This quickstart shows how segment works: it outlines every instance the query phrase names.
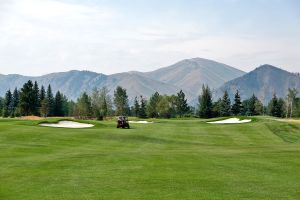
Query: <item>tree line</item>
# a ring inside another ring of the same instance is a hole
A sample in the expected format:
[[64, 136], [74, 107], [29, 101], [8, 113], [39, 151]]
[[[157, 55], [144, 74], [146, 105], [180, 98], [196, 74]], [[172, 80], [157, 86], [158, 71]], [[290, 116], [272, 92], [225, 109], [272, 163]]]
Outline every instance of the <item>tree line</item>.
[[126, 89], [119, 86], [114, 90], [113, 96], [109, 95], [109, 91], [106, 87], [100, 88], [94, 88], [91, 93], [83, 92], [76, 102], [69, 100], [62, 92], [56, 91], [54, 95], [50, 84], [46, 90], [43, 84], [40, 88], [38, 83], [29, 80], [21, 89], [14, 88], [14, 91], [8, 90], [4, 98], [0, 98], [0, 114], [4, 117], [15, 117], [32, 115], [44, 117], [59, 116], [73, 116], [80, 119], [90, 119], [94, 118], [101, 120], [108, 116], [122, 115], [139, 117], [140, 118], [160, 118], [189, 117], [194, 116], [204, 118], [239, 115], [243, 116], [268, 115], [279, 117], [291, 117], [300, 116], [300, 100], [296, 97], [299, 92], [295, 89], [289, 89], [286, 99], [278, 98], [275, 93], [266, 107], [254, 94], [249, 99], [241, 100], [239, 91], [237, 89], [232, 103], [227, 91], [225, 91], [223, 97], [218, 99], [217, 101], [213, 101], [211, 89], [207, 86], [203, 85], [201, 94], [198, 99], [198, 105], [196, 108], [188, 105], [186, 95], [181, 89], [177, 94], [171, 95], [162, 95], [156, 92], [148, 99], [142, 96], [136, 96], [132, 105], [129, 105], [129, 100]]
[[295, 117], [300, 116], [300, 99], [296, 97], [298, 92], [295, 88], [291, 89], [288, 89], [288, 94], [286, 99], [278, 98], [275, 93], [270, 101], [267, 106], [264, 106], [262, 102], [253, 94], [250, 98], [242, 101], [240, 95], [239, 91], [237, 89], [232, 104], [227, 91], [225, 91], [222, 98], [220, 98], [215, 102], [213, 102], [212, 97], [212, 93], [208, 86], [202, 86], [202, 93], [199, 97], [199, 102], [198, 113], [199, 117], [206, 118], [228, 116], [238, 116], [236, 115], [244, 116], [267, 115], [278, 117]]
[[148, 101], [144, 96], [135, 97], [134, 102], [132, 106], [129, 105], [129, 100], [126, 89], [118, 86], [114, 92], [113, 97], [109, 96], [109, 91], [104, 87], [100, 89], [94, 89], [89, 97], [88, 93], [83, 93], [78, 99], [75, 105], [75, 109], [74, 116], [78, 118], [96, 118], [100, 120], [108, 116], [119, 115], [133, 116], [143, 118], [159, 118], [157, 117], [165, 118], [169, 118], [178, 116], [181, 117], [192, 113], [190, 108], [187, 103], [187, 99], [185, 98], [185, 94], [181, 91], [175, 95], [161, 95], [157, 92], [152, 95]]
[[44, 86], [39, 87], [36, 81], [34, 83], [30, 80], [26, 83], [25, 83], [21, 89], [15, 88], [14, 91], [8, 90], [6, 93], [4, 98], [0, 98], [0, 114], [4, 117], [12, 117], [27, 116], [31, 115], [47, 117], [48, 116], [65, 116], [69, 115], [68, 106], [69, 102], [66, 96], [59, 91], [54, 95], [52, 91], [51, 85], [48, 84], [47, 91]]

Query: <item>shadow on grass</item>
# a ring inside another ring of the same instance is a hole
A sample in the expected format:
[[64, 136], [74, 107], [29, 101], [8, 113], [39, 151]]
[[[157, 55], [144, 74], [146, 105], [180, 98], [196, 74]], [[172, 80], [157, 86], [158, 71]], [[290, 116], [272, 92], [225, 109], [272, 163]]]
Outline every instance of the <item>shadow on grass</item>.
[[300, 125], [291, 124], [285, 123], [277, 123], [276, 125], [274, 124], [266, 124], [266, 125], [271, 132], [279, 137], [284, 141], [290, 143], [295, 143], [300, 142]]
[[199, 143], [195, 142], [184, 141], [180, 140], [176, 140], [160, 138], [147, 136], [143, 135], [127, 135], [113, 134], [107, 135], [109, 134], [101, 136], [103, 139], [128, 142], [139, 142], [156, 144], [160, 144], [165, 145], [165, 144], [184, 145], [199, 145]]

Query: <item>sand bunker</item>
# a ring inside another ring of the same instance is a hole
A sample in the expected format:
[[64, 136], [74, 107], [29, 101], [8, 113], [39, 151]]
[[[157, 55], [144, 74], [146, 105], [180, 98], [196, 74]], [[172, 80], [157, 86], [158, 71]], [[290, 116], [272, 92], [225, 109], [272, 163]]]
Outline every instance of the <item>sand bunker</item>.
[[21, 116], [23, 117], [18, 117], [18, 119], [27, 120], [41, 120], [46, 119], [38, 116]]
[[82, 123], [71, 121], [60, 121], [57, 123], [41, 123], [40, 126], [54, 127], [63, 128], [87, 128], [95, 126], [91, 124]]
[[251, 122], [251, 119], [247, 119], [241, 120], [237, 118], [231, 118], [227, 119], [218, 121], [208, 122], [206, 123], [215, 124], [231, 124], [242, 123], [246, 123]]
[[134, 123], [143, 124], [152, 123], [154, 122], [142, 121], [129, 121], [129, 123]]

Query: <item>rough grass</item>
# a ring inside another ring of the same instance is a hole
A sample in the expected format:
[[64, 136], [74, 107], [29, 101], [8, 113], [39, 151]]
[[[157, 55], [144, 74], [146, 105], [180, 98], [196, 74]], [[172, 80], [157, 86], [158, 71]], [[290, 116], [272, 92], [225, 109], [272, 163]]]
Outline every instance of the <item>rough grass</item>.
[[[41, 199], [45, 200], [80, 199], [215, 199], [298, 199], [300, 195], [300, 124], [289, 122], [280, 122], [263, 118], [255, 118], [253, 123], [239, 124], [208, 124], [204, 121], [198, 119], [180, 120], [158, 120], [152, 124], [132, 124], [132, 129], [117, 129], [114, 121], [104, 122], [88, 121], [96, 127], [85, 129], [71, 129], [44, 127], [38, 127], [39, 121], [0, 119], [0, 199], [15, 200]], [[60, 119], [50, 119], [55, 122]]]

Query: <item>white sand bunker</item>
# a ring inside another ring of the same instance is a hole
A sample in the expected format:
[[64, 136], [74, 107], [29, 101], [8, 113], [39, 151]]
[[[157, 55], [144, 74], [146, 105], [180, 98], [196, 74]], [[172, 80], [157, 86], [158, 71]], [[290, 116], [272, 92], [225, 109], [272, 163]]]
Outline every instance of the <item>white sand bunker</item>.
[[65, 128], [87, 128], [95, 126], [91, 124], [82, 123], [71, 121], [60, 121], [57, 123], [41, 123], [40, 126], [52, 127]]
[[154, 122], [142, 121], [129, 121], [129, 123], [133, 123], [142, 124], [152, 123]]
[[251, 122], [251, 119], [247, 119], [241, 120], [237, 118], [231, 118], [227, 119], [218, 121], [208, 122], [206, 123], [215, 124], [231, 124], [242, 123], [246, 123]]

